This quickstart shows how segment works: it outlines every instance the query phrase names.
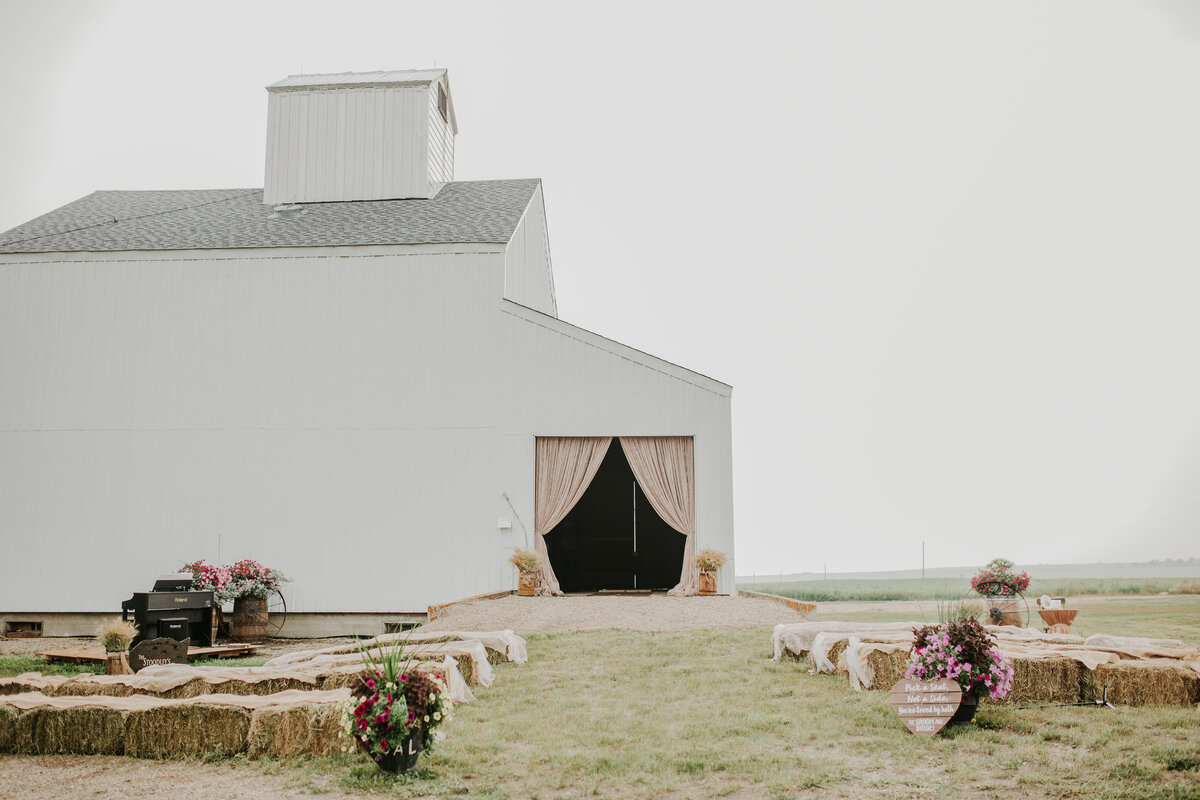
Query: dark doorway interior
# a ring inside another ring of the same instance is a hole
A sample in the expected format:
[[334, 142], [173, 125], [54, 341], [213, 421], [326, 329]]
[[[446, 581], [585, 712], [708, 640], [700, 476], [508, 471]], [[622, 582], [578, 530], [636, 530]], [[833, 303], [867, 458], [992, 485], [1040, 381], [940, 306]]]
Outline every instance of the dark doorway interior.
[[660, 518], [638, 485], [618, 440], [614, 437], [602, 465], [580, 501], [545, 538], [552, 566], [564, 592], [586, 592], [604, 589], [669, 589], [679, 582], [686, 538]]

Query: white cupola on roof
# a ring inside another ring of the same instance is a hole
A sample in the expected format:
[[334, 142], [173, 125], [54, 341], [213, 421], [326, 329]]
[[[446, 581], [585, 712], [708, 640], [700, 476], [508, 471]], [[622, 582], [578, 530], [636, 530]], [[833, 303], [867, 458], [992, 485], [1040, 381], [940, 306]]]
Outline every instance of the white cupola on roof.
[[290, 76], [266, 87], [269, 94], [265, 182], [263, 202], [267, 204], [429, 198], [435, 196], [444, 184], [453, 180], [454, 140], [457, 128], [446, 69], [392, 71]]

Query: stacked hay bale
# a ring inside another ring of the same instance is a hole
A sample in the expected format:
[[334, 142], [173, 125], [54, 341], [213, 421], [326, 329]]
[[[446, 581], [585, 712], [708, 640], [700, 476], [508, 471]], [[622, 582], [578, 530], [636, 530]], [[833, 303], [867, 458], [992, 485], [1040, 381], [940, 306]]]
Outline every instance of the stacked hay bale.
[[909, 663], [909, 651], [899, 651], [889, 652], [881, 650], [870, 650], [867, 655], [867, 663], [874, 675], [871, 688], [879, 690], [889, 690], [899, 681], [903, 678]]
[[1115, 705], [1187, 705], [1200, 702], [1200, 674], [1175, 659], [1124, 660], [1100, 665], [1093, 671], [1085, 671], [1081, 681], [1081, 699], [1085, 701], [1106, 700]]
[[[121, 754], [145, 758], [172, 758], [210, 754], [284, 757], [328, 754], [338, 751], [341, 710], [363, 665], [356, 651], [344, 659], [331, 652], [320, 660], [302, 658], [285, 667], [192, 667], [177, 665], [153, 666], [135, 675], [44, 676], [36, 672], [0, 680], [0, 751], [28, 754]], [[526, 659], [523, 639], [508, 632], [433, 636], [424, 656], [443, 660], [423, 662], [414, 668], [443, 675], [460, 702], [473, 699], [465, 684], [491, 683], [491, 664], [509, 660], [522, 664]]]
[[282, 758], [304, 755], [330, 755], [339, 750], [340, 705], [331, 704], [297, 706], [286, 708], [266, 708], [257, 710], [252, 716], [247, 738], [247, 754], [253, 758], [267, 756]]
[[0, 704], [0, 753], [6, 753], [13, 752], [16, 727], [19, 712], [15, 707], [5, 704]]
[[[1014, 667], [1014, 682], [1007, 697], [997, 701], [986, 697], [985, 702], [1018, 705], [1075, 703], [1104, 699], [1116, 705], [1184, 705], [1200, 702], [1200, 650], [1177, 640], [1158, 640], [1124, 637], [1090, 637], [1086, 642], [1077, 636], [1053, 636], [1020, 630], [997, 634], [1000, 649], [1007, 654]], [[772, 635], [776, 658], [807, 659], [814, 672], [823, 647], [829, 646], [828, 657], [854, 688], [864, 688], [870, 675], [870, 689], [887, 690], [902, 678], [909, 661], [907, 649], [897, 649], [896, 631], [884, 626], [872, 632], [866, 624], [823, 622], [777, 625]], [[863, 643], [880, 643], [880, 647], [854, 645], [854, 664], [847, 665], [849, 636], [860, 638]]]
[[[848, 642], [848, 638], [842, 638], [834, 643], [829, 649], [828, 658], [835, 666], [839, 664], [839, 659], [846, 649]], [[810, 669], [815, 669], [816, 667], [810, 653]], [[834, 671], [842, 672], [840, 668]]]
[[125, 754], [134, 757], [159, 759], [217, 753], [223, 755], [235, 755], [246, 751], [251, 718], [250, 712], [244, 708], [184, 702], [178, 704], [153, 707], [130, 712], [124, 738]]
[[33, 755], [71, 754], [96, 755], [118, 755], [124, 752], [124, 738], [128, 711], [99, 707], [83, 706], [63, 708], [46, 707], [31, 709], [20, 714], [15, 720], [10, 750]]
[[312, 690], [317, 688], [317, 679], [306, 679], [299, 677], [291, 677], [273, 677], [261, 679], [246, 679], [234, 678], [211, 685], [211, 693], [247, 695], [265, 696], [292, 690]]
[[1046, 703], [1074, 703], [1080, 700], [1080, 681], [1087, 670], [1077, 661], [1063, 657], [1041, 659], [1019, 658], [1012, 659], [1014, 678], [1009, 694], [1003, 699], [984, 698], [986, 703], [1020, 705]]
[[286, 692], [268, 696], [205, 695], [201, 697], [171, 700], [147, 696], [115, 697], [99, 695], [88, 697], [48, 697], [37, 693], [14, 695], [0, 706], [0, 751], [24, 754], [107, 754], [159, 759], [198, 756], [208, 754], [288, 757], [327, 754], [337, 751], [341, 707], [350, 696], [347, 690], [332, 692]]

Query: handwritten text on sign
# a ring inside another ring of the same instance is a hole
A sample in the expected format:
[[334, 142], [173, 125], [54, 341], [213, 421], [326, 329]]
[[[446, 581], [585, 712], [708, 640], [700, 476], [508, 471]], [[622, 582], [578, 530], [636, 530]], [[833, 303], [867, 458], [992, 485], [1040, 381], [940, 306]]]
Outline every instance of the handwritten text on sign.
[[961, 689], [956, 681], [949, 679], [930, 681], [903, 679], [892, 687], [890, 701], [902, 721], [911, 732], [920, 735], [932, 736], [943, 728], [959, 708], [962, 697]]

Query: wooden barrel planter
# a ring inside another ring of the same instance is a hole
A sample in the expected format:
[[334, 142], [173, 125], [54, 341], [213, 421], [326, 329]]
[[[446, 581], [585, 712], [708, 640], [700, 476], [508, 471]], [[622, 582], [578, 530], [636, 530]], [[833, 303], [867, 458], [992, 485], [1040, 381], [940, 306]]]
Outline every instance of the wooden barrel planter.
[[235, 600], [231, 626], [231, 637], [234, 641], [249, 644], [261, 644], [266, 642], [268, 614], [268, 600], [249, 597], [242, 597]]

